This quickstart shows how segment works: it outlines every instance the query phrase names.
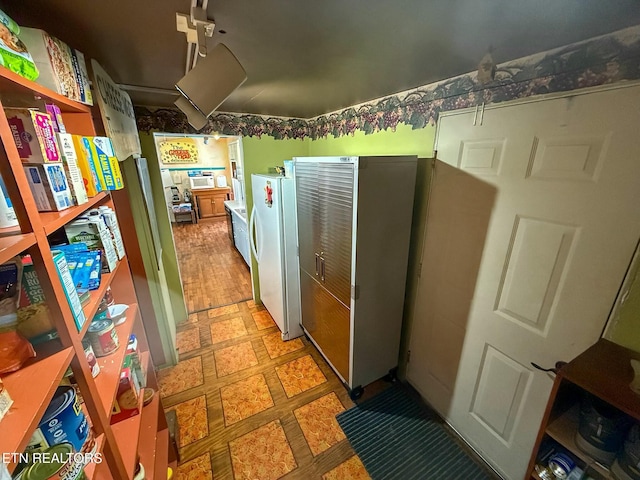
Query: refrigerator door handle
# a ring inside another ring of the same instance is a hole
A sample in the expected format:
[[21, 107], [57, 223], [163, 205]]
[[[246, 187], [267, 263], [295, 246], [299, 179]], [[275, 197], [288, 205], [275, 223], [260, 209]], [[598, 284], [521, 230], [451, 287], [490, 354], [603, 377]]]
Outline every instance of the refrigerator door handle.
[[325, 259], [322, 257], [320, 257], [321, 263], [321, 280], [324, 284], [325, 280]]
[[254, 255], [259, 264], [259, 259], [257, 249], [256, 241], [254, 237], [256, 229], [255, 227], [256, 219], [256, 210], [254, 205], [252, 209], [249, 222], [249, 240], [252, 251]]
[[320, 256], [316, 251], [315, 256], [315, 275], [318, 276], [319, 274], [319, 264]]

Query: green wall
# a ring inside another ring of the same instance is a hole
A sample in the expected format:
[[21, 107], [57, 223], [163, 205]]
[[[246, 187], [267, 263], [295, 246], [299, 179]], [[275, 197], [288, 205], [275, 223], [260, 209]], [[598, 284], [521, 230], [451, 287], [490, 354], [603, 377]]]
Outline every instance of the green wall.
[[604, 337], [630, 349], [640, 352], [640, 257], [636, 257], [633, 265], [629, 273], [630, 283], [628, 292], [624, 300], [614, 312], [610, 327]]
[[435, 127], [428, 126], [422, 129], [413, 130], [409, 125], [399, 124], [395, 131], [387, 130], [368, 135], [361, 131], [356, 131], [353, 136], [344, 136], [336, 138], [330, 136], [324, 139], [314, 140], [307, 139], [309, 156], [320, 156], [335, 155], [350, 156], [373, 155], [398, 155], [409, 154], [421, 157], [432, 157], [435, 137]]
[[[276, 140], [272, 137], [264, 136], [260, 138], [254, 137], [243, 137], [242, 142], [244, 166], [245, 189], [247, 218], [248, 220], [253, 206], [253, 197], [251, 189], [251, 174], [256, 173], [273, 173], [273, 167], [278, 166], [283, 166], [283, 161], [291, 158], [295, 156], [304, 156], [308, 155], [308, 149], [306, 141], [300, 140]], [[252, 272], [252, 283], [254, 294], [256, 301], [260, 301], [259, 289], [257, 271], [257, 265], [253, 255], [251, 252]]]

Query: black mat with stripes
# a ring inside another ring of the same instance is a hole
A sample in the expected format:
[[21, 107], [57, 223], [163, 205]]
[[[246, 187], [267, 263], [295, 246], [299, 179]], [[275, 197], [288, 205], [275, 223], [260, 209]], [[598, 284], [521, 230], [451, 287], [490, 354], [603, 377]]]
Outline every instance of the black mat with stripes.
[[337, 415], [338, 422], [373, 480], [411, 479], [422, 480], [431, 479], [464, 480], [493, 478], [461, 448], [444, 428], [440, 419], [400, 386], [393, 386], [356, 406]]

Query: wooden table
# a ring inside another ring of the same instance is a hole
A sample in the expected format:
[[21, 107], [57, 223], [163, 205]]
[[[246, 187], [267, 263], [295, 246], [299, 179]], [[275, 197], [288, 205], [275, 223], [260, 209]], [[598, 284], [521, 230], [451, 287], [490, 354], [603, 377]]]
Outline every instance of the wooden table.
[[231, 187], [225, 187], [223, 188], [197, 189], [192, 189], [191, 192], [193, 200], [192, 201], [195, 207], [197, 218], [201, 219], [225, 215], [224, 201], [230, 199]]

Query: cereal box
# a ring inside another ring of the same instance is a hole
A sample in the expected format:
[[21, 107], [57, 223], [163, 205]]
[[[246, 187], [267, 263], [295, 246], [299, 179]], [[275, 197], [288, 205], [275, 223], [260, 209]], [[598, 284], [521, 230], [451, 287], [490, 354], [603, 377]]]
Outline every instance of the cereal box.
[[55, 163], [24, 165], [24, 168], [30, 188], [32, 192], [38, 211], [58, 211], [66, 209], [73, 206], [73, 198], [66, 177], [63, 162]]
[[104, 173], [93, 141], [94, 137], [82, 137], [84, 148], [87, 153], [87, 158], [95, 173], [97, 181], [98, 190], [101, 191], [107, 190], [107, 187]]
[[94, 197], [101, 190], [96, 171], [91, 158], [91, 152], [87, 150], [82, 136], [78, 135], [72, 135], [73, 144], [75, 148], [76, 156], [76, 161], [82, 177], [84, 186], [88, 197]]
[[107, 137], [93, 137], [93, 143], [99, 164], [102, 170], [105, 180], [105, 185], [108, 190], [121, 190], [124, 186], [122, 176], [111, 140]]
[[22, 109], [14, 109], [6, 108], [7, 119], [21, 160], [26, 163], [41, 163], [58, 162], [61, 160], [50, 115], [46, 113], [34, 110]]
[[77, 154], [73, 143], [73, 139], [71, 135], [66, 133], [58, 133], [57, 137], [60, 148], [62, 158], [72, 191], [73, 197], [77, 205], [85, 204], [88, 200], [87, 191], [86, 191], [82, 175], [77, 163]]

